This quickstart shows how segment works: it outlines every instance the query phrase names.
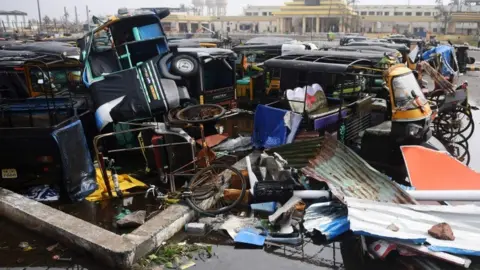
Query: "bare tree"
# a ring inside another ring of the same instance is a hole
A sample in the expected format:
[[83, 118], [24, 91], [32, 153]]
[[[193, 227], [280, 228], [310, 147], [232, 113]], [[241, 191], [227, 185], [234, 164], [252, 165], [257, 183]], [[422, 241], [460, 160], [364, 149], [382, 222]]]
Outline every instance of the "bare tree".
[[445, 33], [446, 35], [449, 22], [452, 20], [452, 15], [454, 7], [459, 4], [459, 0], [450, 0], [449, 4], [446, 7], [443, 3], [443, 0], [436, 0], [436, 9], [438, 10], [438, 14], [434, 17], [437, 21], [442, 23], [442, 31], [444, 35]]
[[52, 23], [53, 21], [54, 31], [58, 30], [57, 29], [57, 19], [55, 18], [53, 18]]
[[45, 15], [47, 16], [44, 16], [43, 20], [43, 24], [44, 24], [46, 29], [48, 30], [50, 25], [51, 25], [52, 22], [49, 16]]

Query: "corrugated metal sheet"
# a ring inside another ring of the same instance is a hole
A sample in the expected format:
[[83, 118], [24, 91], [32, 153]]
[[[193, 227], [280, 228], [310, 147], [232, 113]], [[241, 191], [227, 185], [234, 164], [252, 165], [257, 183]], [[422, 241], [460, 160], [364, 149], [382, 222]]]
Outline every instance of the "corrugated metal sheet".
[[[458, 255], [463, 255], [480, 256], [480, 245], [472, 239], [480, 239], [480, 228], [477, 221], [480, 220], [480, 207], [475, 205], [451, 206], [436, 206], [439, 211], [430, 211], [432, 206], [426, 205], [402, 205], [391, 203], [384, 203], [352, 198], [345, 198], [348, 209], [348, 216], [350, 223], [350, 228], [355, 234], [395, 241], [400, 241], [404, 243], [417, 244], [425, 244], [428, 250], [436, 252], [445, 252]], [[445, 240], [441, 240], [434, 238], [428, 234], [428, 230], [433, 226], [443, 222], [449, 224], [452, 229], [455, 239], [451, 241]], [[395, 231], [388, 228], [392, 223], [399, 229]]]
[[[386, 202], [392, 202], [404, 204], [416, 204], [415, 200], [393, 182], [385, 175], [375, 170], [352, 150], [331, 136], [326, 136], [318, 154], [314, 159], [310, 160], [310, 164], [301, 170], [304, 174], [319, 181], [323, 181], [327, 183], [332, 191], [332, 193], [340, 199], [344, 197], [351, 197]], [[303, 151], [307, 152], [307, 148]]]
[[323, 137], [319, 137], [317, 132], [317, 137], [303, 140], [271, 149], [266, 152], [270, 155], [273, 155], [274, 152], [278, 153], [281, 156], [288, 161], [289, 165], [293, 168], [300, 169], [308, 165], [310, 159], [314, 158], [317, 154], [322, 144]]
[[321, 203], [316, 203], [311, 205], [306, 209], [305, 214], [303, 218], [304, 222], [303, 225], [305, 229], [309, 232], [318, 231], [325, 236], [328, 241], [333, 239], [338, 236], [344, 233], [350, 229], [350, 227], [347, 215], [347, 207], [343, 203], [335, 202], [325, 202]]

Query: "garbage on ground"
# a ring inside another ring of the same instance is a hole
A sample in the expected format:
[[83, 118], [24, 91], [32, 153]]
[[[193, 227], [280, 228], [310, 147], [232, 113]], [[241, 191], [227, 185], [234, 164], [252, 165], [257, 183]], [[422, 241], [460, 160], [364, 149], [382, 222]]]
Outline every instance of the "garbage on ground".
[[[119, 188], [124, 197], [130, 193], [128, 191], [135, 188], [139, 188], [146, 189], [148, 186], [142, 182], [126, 174], [118, 175], [118, 182]], [[98, 185], [97, 189], [86, 198], [89, 201], [99, 201], [110, 198], [108, 194], [108, 190], [106, 186], [100, 169], [96, 167], [96, 180]], [[109, 169], [107, 172], [108, 178], [109, 184], [110, 182], [110, 187], [114, 187], [115, 185], [113, 180], [111, 171]], [[114, 191], [114, 197], [116, 194]]]
[[46, 248], [47, 251], [52, 252], [58, 247], [59, 247], [60, 244], [58, 243], [55, 244], [50, 246]]
[[151, 267], [155, 265], [161, 265], [165, 268], [172, 269], [187, 269], [195, 265], [193, 258], [197, 257], [201, 259], [206, 259], [211, 258], [213, 254], [211, 245], [195, 244], [190, 244], [183, 242], [181, 243], [174, 243], [166, 244], [162, 246], [153, 253], [147, 256], [140, 261], [140, 266], [144, 268]]
[[116, 225], [121, 228], [126, 228], [137, 227], [143, 225], [145, 222], [146, 215], [146, 211], [142, 210], [140, 210], [126, 215], [122, 218], [116, 221]]
[[[414, 199], [404, 190], [385, 176], [366, 165], [365, 161], [341, 144], [326, 139], [319, 153], [301, 171], [289, 166], [293, 151], [302, 152], [294, 146], [285, 152], [289, 158], [285, 158], [274, 150], [262, 153], [256, 160], [253, 155], [246, 158], [248, 176], [250, 188], [243, 203], [250, 206], [250, 213], [243, 208], [237, 212], [242, 214], [211, 218], [207, 223], [215, 223], [214, 231], [226, 231], [236, 244], [243, 244], [260, 247], [267, 245], [291, 247], [303, 247], [306, 239], [312, 239], [316, 243], [322, 243], [338, 240], [348, 232], [360, 237], [365, 244], [364, 250], [374, 258], [384, 259], [395, 250], [395, 256], [411, 257], [426, 256], [466, 267], [470, 264], [470, 260], [461, 256], [480, 256], [480, 249], [471, 241], [472, 237], [480, 237], [480, 207], [472, 205], [448, 206], [416, 205]], [[231, 189], [224, 192], [225, 200], [238, 198], [240, 190]], [[353, 170], [340, 171], [332, 168], [343, 168], [349, 166]]]
[[21, 242], [18, 247], [22, 249], [24, 251], [30, 251], [34, 249], [35, 249], [35, 248], [31, 246], [28, 242]]
[[62, 257], [59, 255], [56, 255], [52, 256], [52, 259], [58, 261], [63, 261], [68, 262], [72, 261], [72, 258]]
[[58, 201], [60, 196], [59, 195], [58, 191], [52, 188], [48, 185], [42, 185], [40, 186], [31, 187], [26, 191], [25, 196], [26, 197], [33, 200], [41, 202], [51, 202]]
[[202, 236], [208, 233], [208, 228], [207, 224], [203, 223], [199, 223], [191, 222], [193, 223], [189, 223], [185, 224], [185, 231], [188, 235], [197, 236]]
[[262, 236], [262, 231], [252, 228], [246, 228], [241, 230], [236, 234], [236, 235], [234, 239], [235, 243], [246, 244], [248, 244], [258, 246], [263, 246], [265, 242], [266, 238], [263, 234]]

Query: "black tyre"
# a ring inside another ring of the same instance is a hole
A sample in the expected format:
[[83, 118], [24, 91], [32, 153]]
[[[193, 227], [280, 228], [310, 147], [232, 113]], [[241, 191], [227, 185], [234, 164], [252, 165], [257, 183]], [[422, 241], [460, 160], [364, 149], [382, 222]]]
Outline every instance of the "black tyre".
[[429, 94], [427, 98], [428, 98], [428, 100], [435, 102], [438, 110], [440, 111], [445, 103], [446, 99], [446, 94], [444, 90], [438, 90]]
[[186, 123], [204, 123], [217, 120], [224, 116], [226, 112], [225, 108], [219, 105], [213, 104], [203, 104], [197, 105], [187, 107], [177, 112], [176, 117], [179, 121]]
[[171, 65], [172, 73], [179, 76], [186, 77], [190, 77], [195, 76], [198, 72], [199, 68], [199, 64], [197, 60], [193, 57], [189, 55], [183, 54], [175, 56], [172, 60]]
[[454, 138], [450, 141], [445, 143], [445, 146], [450, 154], [458, 160], [464, 164], [468, 166], [470, 162], [470, 157], [469, 146], [468, 142], [462, 134], [459, 134]]
[[[239, 170], [224, 164], [213, 164], [205, 168], [196, 173], [193, 177], [187, 184], [185, 199], [188, 205], [195, 211], [204, 215], [219, 215], [227, 212], [238, 205], [243, 199], [246, 193], [247, 182]], [[220, 197], [213, 207], [209, 205], [207, 199], [212, 199], [220, 193], [218, 192], [222, 192], [229, 174], [236, 174], [240, 180], [242, 188], [240, 196], [235, 201], [228, 203]]]
[[[471, 115], [466, 108], [462, 107], [456, 107], [453, 111], [440, 114], [438, 119], [436, 129], [439, 133], [443, 134], [443, 138], [448, 141], [452, 141], [456, 137], [459, 135], [463, 135], [464, 140], [466, 141], [470, 139], [473, 134], [475, 128], [475, 124]], [[457, 143], [462, 143], [463, 141], [456, 140]]]

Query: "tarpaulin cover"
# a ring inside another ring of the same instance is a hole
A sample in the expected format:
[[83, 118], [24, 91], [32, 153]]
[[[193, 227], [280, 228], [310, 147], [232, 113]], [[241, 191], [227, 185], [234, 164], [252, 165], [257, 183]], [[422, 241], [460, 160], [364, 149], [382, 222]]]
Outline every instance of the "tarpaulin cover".
[[[285, 110], [262, 105], [258, 105], [254, 117], [254, 128], [252, 142], [256, 148], [269, 148], [293, 142], [294, 135], [297, 131], [301, 121], [302, 117], [301, 115]], [[293, 136], [289, 136], [289, 134], [293, 134]]]
[[443, 63], [441, 71], [442, 75], [446, 76], [453, 75], [454, 75], [454, 71], [450, 65], [454, 52], [454, 51], [453, 47], [445, 45], [441, 45], [433, 48], [423, 53], [422, 58], [424, 60], [428, 60], [432, 54], [440, 54], [442, 59], [443, 59]]
[[447, 153], [433, 150], [420, 146], [402, 146], [401, 150], [403, 154], [411, 184], [418, 190], [480, 190], [480, 174], [469, 168]]
[[97, 109], [103, 105], [114, 100], [124, 97], [110, 110], [110, 114], [113, 121], [129, 121], [136, 118], [149, 117], [151, 114], [150, 109], [137, 76], [137, 72], [135, 69], [132, 69], [104, 76], [104, 80], [96, 82], [91, 85], [92, 93], [92, 98]]
[[60, 151], [60, 155], [62, 160], [62, 169], [64, 189], [69, 197], [72, 201], [80, 201], [97, 189], [94, 166], [89, 151], [81, 120], [78, 120], [62, 128], [52, 132], [52, 135], [57, 144]]
[[[86, 199], [89, 201], [99, 201], [105, 199], [110, 199], [107, 188], [103, 179], [102, 174], [99, 168], [96, 168], [96, 181], [98, 185], [98, 189], [94, 192], [89, 195]], [[129, 194], [128, 190], [135, 188], [147, 188], [147, 185], [140, 181], [126, 174], [118, 175], [118, 179], [119, 187], [123, 195], [127, 195]], [[110, 184], [110, 188], [114, 186], [111, 171], [107, 171], [108, 180]], [[114, 191], [112, 196], [118, 196]]]

